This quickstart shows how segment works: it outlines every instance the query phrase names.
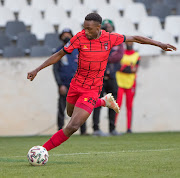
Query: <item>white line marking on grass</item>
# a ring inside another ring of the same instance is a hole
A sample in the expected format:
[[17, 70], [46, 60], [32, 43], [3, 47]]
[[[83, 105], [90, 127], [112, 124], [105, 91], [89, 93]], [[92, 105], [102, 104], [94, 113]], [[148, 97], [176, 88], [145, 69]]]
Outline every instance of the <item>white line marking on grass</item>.
[[[110, 154], [125, 153], [134, 153], [138, 152], [136, 153], [141, 152], [157, 152], [166, 151], [175, 150], [179, 150], [179, 148], [171, 148], [167, 149], [159, 149], [143, 150], [124, 150], [118, 151], [112, 152], [114, 151], [108, 152], [88, 152], [84, 153], [86, 152], [82, 153], [81, 152], [77, 153], [73, 153], [57, 154], [50, 154], [50, 156], [59, 156], [57, 157], [62, 156], [71, 156], [82, 155], [86, 155], [101, 154]], [[19, 158], [17, 157], [27, 157], [24, 155], [25, 156], [20, 155], [22, 156], [14, 156], [0, 157], [1, 158], [15, 157]]]
[[125, 150], [114, 152], [94, 152], [80, 153], [76, 153], [62, 154], [53, 154], [49, 156], [70, 156], [81, 155], [85, 155], [100, 154], [111, 154], [124, 153], [128, 153], [143, 152], [159, 152], [164, 151], [177, 150], [173, 148], [169, 149], [161, 149], [147, 150]]

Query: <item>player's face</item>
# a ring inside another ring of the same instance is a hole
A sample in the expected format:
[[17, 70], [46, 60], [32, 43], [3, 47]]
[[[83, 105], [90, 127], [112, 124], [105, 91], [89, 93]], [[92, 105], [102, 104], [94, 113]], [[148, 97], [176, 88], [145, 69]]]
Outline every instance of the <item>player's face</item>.
[[84, 28], [86, 36], [89, 40], [96, 39], [98, 37], [100, 30], [101, 25], [97, 22], [91, 21], [86, 21], [85, 19], [84, 24]]

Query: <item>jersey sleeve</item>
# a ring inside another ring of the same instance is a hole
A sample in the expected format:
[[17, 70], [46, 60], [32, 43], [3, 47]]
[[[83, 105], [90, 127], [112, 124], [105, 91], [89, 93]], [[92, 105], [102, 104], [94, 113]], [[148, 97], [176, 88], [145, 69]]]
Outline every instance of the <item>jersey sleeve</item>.
[[65, 45], [63, 49], [65, 53], [69, 54], [73, 52], [72, 51], [75, 49], [78, 49], [80, 46], [80, 44], [77, 33], [76, 35], [71, 38], [69, 42]]
[[125, 35], [123, 35], [116, 33], [111, 33], [112, 47], [115, 46], [120, 45], [122, 43], [126, 41], [126, 39]]

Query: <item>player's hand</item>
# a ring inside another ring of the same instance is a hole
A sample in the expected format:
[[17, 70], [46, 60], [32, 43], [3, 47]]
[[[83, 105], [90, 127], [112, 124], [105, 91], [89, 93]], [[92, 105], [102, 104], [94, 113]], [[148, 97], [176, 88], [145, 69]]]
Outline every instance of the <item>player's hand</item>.
[[165, 51], [174, 51], [172, 50], [176, 51], [178, 49], [174, 46], [169, 44], [160, 43], [159, 47], [163, 49]]
[[29, 79], [30, 81], [34, 81], [33, 80], [36, 76], [38, 72], [37, 70], [34, 70], [32, 71], [27, 74], [27, 79]]
[[66, 95], [68, 90], [66, 86], [65, 85], [61, 85], [59, 88], [59, 91], [61, 95]]

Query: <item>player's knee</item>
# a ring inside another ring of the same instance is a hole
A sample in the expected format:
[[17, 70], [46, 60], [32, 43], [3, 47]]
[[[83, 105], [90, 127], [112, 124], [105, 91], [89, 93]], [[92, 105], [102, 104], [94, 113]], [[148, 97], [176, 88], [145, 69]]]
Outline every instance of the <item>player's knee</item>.
[[66, 128], [67, 129], [69, 133], [73, 134], [75, 132], [79, 129], [79, 126], [77, 125], [72, 124], [68, 124]]

